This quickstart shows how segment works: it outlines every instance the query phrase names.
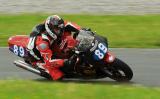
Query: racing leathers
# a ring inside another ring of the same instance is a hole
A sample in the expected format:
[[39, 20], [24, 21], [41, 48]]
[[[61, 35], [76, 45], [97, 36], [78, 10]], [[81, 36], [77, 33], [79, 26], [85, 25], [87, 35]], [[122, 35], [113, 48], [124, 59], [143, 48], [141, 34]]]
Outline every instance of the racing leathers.
[[60, 69], [62, 67], [66, 65], [68, 65], [69, 62], [66, 62], [66, 58], [67, 59], [69, 55], [68, 55], [67, 51], [75, 46], [77, 42], [76, 43], [75, 37], [81, 28], [76, 24], [69, 22], [66, 21], [65, 23], [64, 21], [65, 27], [64, 31], [60, 37], [56, 37], [59, 39], [55, 40], [54, 40], [48, 35], [46, 29], [45, 31], [45, 26], [44, 24], [40, 24], [36, 26], [35, 26], [30, 35], [30, 37], [29, 42], [27, 47], [30, 53], [29, 52], [30, 56], [36, 61], [32, 61], [32, 65], [35, 65], [43, 63], [42, 68], [44, 68], [51, 76], [53, 80], [57, 80], [63, 77], [64, 74], [63, 73]]

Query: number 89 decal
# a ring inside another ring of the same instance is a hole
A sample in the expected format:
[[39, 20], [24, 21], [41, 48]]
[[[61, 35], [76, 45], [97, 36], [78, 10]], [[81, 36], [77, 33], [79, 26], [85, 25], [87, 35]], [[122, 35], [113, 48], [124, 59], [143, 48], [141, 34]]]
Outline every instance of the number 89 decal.
[[94, 56], [93, 56], [95, 60], [99, 60], [103, 59], [105, 55], [107, 52], [107, 48], [104, 44], [100, 43], [99, 43], [97, 48], [94, 53]]
[[20, 55], [22, 58], [25, 54], [25, 52], [23, 47], [21, 46], [14, 45], [13, 47], [13, 51], [16, 55]]

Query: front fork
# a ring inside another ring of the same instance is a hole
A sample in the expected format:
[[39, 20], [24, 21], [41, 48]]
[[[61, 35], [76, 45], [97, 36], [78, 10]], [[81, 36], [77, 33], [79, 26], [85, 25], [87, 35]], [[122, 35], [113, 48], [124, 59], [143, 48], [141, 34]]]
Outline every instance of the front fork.
[[115, 59], [116, 58], [114, 54], [110, 52], [108, 52], [105, 56], [104, 61], [108, 63], [112, 63]]
[[[112, 77], [114, 75], [115, 70], [114, 67], [111, 64], [115, 61], [116, 58], [115, 55], [112, 53], [111, 52], [107, 52], [103, 60], [105, 64], [104, 64], [104, 67], [101, 68], [102, 71], [106, 77], [107, 76], [107, 77]], [[110, 65], [111, 65], [111, 66]]]

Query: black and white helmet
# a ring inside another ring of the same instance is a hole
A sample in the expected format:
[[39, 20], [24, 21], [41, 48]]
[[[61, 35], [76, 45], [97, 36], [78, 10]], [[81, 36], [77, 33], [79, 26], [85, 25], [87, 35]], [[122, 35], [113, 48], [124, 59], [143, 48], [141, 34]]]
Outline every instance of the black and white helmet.
[[61, 36], [64, 30], [64, 22], [62, 18], [61, 18], [57, 15], [53, 15], [51, 16], [50, 16], [46, 19], [45, 24], [45, 28], [48, 34], [55, 40], [57, 39], [57, 37]]

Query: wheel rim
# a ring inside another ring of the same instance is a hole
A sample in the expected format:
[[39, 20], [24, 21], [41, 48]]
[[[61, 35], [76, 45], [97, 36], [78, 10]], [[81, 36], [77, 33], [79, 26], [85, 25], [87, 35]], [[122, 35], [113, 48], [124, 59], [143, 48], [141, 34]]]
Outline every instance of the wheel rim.
[[110, 78], [111, 76], [111, 78], [116, 80], [119, 81], [127, 81], [128, 79], [127, 75], [126, 74], [123, 70], [117, 70], [113, 68], [110, 68], [110, 69], [106, 67], [104, 67], [105, 74], [106, 72]]

